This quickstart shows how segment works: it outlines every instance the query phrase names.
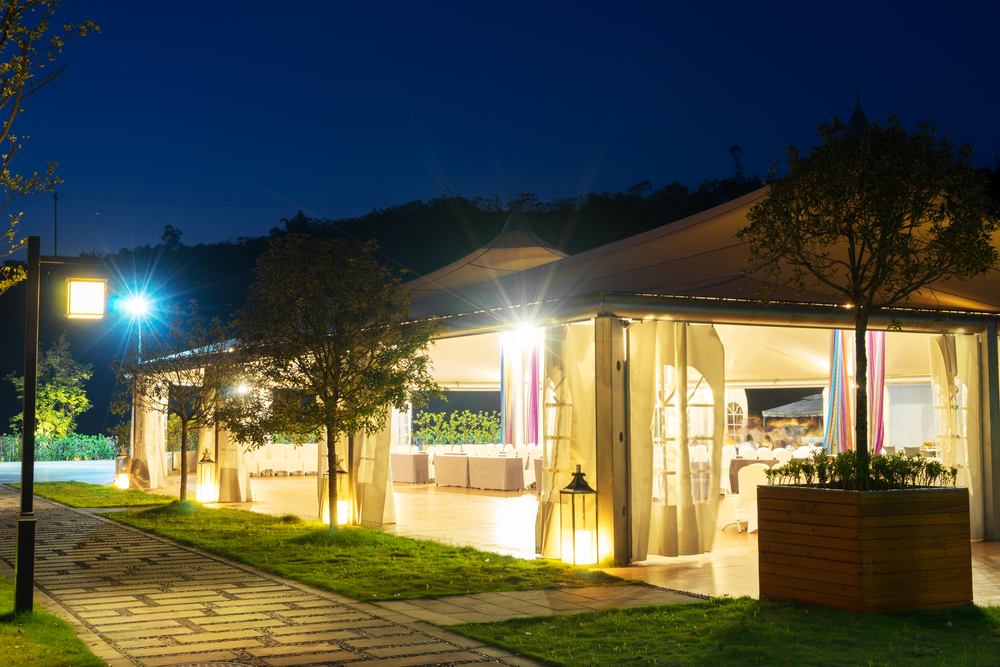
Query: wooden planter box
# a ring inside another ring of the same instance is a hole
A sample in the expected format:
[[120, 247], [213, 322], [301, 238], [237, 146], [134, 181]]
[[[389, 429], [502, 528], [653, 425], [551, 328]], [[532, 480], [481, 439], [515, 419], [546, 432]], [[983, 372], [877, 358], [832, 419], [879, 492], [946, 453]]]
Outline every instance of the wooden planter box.
[[912, 608], [943, 607], [971, 603], [973, 597], [968, 489], [962, 488], [932, 488], [898, 491], [843, 491], [791, 486], [759, 486], [757, 495], [759, 524], [759, 575], [761, 599], [792, 600], [857, 612], [879, 612]]

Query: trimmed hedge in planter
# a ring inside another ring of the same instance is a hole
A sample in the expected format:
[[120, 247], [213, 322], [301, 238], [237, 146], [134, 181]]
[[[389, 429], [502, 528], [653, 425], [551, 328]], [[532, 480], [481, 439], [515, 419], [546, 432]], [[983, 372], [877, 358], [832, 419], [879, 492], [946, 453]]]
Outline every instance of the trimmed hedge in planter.
[[761, 598], [797, 601], [856, 612], [880, 612], [916, 608], [943, 607], [972, 603], [972, 579], [968, 489], [962, 488], [929, 488], [883, 491], [859, 491], [811, 488], [802, 486], [759, 486], [757, 496], [759, 524], [759, 574]]

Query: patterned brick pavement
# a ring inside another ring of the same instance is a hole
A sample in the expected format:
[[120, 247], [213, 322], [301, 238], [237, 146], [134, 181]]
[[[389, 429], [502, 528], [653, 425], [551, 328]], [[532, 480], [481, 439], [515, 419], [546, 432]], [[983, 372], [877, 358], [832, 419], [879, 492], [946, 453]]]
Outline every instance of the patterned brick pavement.
[[[136, 531], [85, 511], [72, 509], [36, 497], [36, 595], [50, 611], [68, 619], [94, 652], [114, 667], [213, 664], [217, 667], [227, 663], [258, 666], [317, 665], [354, 665], [393, 667], [478, 663], [524, 665], [537, 664], [430, 625], [394, 610], [361, 603], [286, 580]], [[18, 491], [3, 486], [0, 490], [0, 555], [9, 573], [14, 561]]]

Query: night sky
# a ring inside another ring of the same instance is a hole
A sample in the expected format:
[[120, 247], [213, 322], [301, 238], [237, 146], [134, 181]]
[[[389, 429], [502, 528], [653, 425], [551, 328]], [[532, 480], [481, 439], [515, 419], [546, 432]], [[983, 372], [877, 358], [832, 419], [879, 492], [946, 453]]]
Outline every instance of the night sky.
[[[262, 234], [300, 209], [312, 217], [340, 218], [407, 201], [439, 196], [446, 187], [466, 196], [513, 198], [518, 190], [543, 198], [626, 188], [647, 178], [657, 188], [675, 180], [690, 185], [732, 175], [731, 145], [742, 146], [745, 169], [762, 175], [789, 143], [807, 147], [816, 142], [815, 126], [835, 115], [849, 118], [860, 86], [862, 108], [875, 121], [897, 112], [906, 128], [927, 121], [961, 143], [971, 139], [981, 165], [1000, 153], [995, 39], [1000, 3], [928, 3], [453, 3], [227, 2], [212, 0], [193, 6], [130, 0], [83, 0], [64, 3], [66, 18], [93, 18], [103, 30], [66, 49], [67, 75], [35, 97], [19, 119], [16, 133], [32, 135], [15, 166], [23, 172], [44, 168], [44, 160], [59, 161], [59, 254], [156, 244], [167, 223], [183, 230], [186, 245]], [[46, 195], [14, 206], [25, 213], [24, 232], [43, 236], [43, 252], [52, 252], [52, 197]]]

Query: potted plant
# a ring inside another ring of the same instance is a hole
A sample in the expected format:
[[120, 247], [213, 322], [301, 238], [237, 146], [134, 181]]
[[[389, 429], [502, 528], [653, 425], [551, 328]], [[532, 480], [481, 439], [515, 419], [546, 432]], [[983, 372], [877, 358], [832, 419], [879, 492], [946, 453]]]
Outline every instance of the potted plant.
[[769, 485], [759, 487], [757, 496], [759, 524], [759, 577], [761, 598], [798, 601], [857, 612], [879, 612], [902, 609], [952, 606], [972, 602], [972, 579], [968, 489], [953, 487], [958, 470], [945, 468], [938, 462], [918, 457], [876, 455], [870, 458], [868, 474], [863, 477], [856, 452], [848, 451], [833, 457], [820, 454], [807, 462], [791, 462], [768, 472]]

